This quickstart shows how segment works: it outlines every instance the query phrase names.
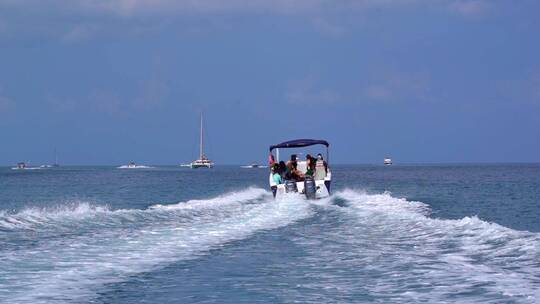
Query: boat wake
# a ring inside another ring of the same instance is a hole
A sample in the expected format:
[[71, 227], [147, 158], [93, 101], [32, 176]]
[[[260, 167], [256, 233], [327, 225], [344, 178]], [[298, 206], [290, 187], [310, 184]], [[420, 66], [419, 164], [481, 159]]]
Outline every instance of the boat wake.
[[[359, 191], [345, 190], [336, 194], [328, 207], [339, 213], [343, 225], [349, 229], [327, 229], [319, 238], [327, 239], [340, 244], [341, 251], [333, 245], [326, 249], [322, 245], [312, 249], [314, 255], [323, 258], [317, 262], [326, 264], [328, 269], [362, 269], [354, 278], [363, 282], [370, 295], [398, 302], [454, 302], [459, 294], [459, 303], [493, 303], [508, 302], [537, 303], [540, 299], [540, 234], [515, 230], [484, 221], [475, 216], [454, 220], [429, 217], [431, 210], [427, 204], [393, 197], [388, 193], [372, 195]], [[337, 284], [321, 278], [319, 287]], [[345, 289], [355, 282], [340, 281], [346, 286], [337, 286]], [[335, 259], [336, 250], [342, 252], [339, 259]]]
[[[340, 191], [330, 198], [313, 202], [299, 201], [296, 197], [273, 201], [271, 193], [262, 189], [250, 188], [242, 191], [228, 193], [211, 199], [195, 200], [169, 205], [156, 204], [144, 210], [134, 209], [115, 209], [84, 202], [75, 202], [52, 208], [30, 208], [16, 212], [0, 211], [0, 290], [0, 302], [11, 303], [84, 302], [95, 298], [103, 286], [128, 280], [131, 275], [147, 272], [181, 261], [200, 257], [228, 244], [271, 229], [297, 224], [301, 220], [306, 220], [294, 240], [306, 253], [305, 264], [296, 265], [300, 269], [309, 269], [310, 282], [297, 284], [317, 291], [319, 302], [334, 302], [340, 296], [325, 291], [332, 287], [340, 293], [355, 292], [361, 287], [363, 293], [373, 298], [383, 298], [387, 302], [456, 302], [455, 294], [461, 294], [459, 302], [512, 302], [533, 303], [540, 300], [540, 234], [514, 230], [483, 221], [474, 216], [456, 220], [431, 218], [428, 204], [393, 197], [388, 193], [374, 195], [352, 190]], [[310, 233], [310, 221], [319, 226]]]
[[[13, 303], [79, 302], [94, 298], [101, 286], [125, 280], [130, 275], [149, 271], [182, 260], [195, 258], [229, 242], [246, 238], [258, 231], [281, 227], [310, 216], [311, 211], [308, 205], [288, 200], [274, 202], [267, 191], [260, 189], [249, 189], [244, 191], [231, 193], [208, 200], [194, 200], [171, 205], [157, 205], [145, 210], [111, 210], [106, 207], [82, 203], [50, 209], [28, 209], [15, 213], [3, 212], [0, 216], [0, 239], [5, 245], [0, 248], [0, 302]], [[21, 242], [32, 240], [32, 246], [22, 246]]]

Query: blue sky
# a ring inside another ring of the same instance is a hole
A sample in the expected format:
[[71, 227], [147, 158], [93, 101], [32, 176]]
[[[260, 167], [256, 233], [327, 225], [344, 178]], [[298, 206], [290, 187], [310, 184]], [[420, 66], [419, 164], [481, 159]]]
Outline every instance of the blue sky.
[[380, 163], [385, 155], [390, 155], [398, 162], [540, 162], [540, 1], [456, 0], [259, 1], [255, 0], [208, 1], [182, 0], [105, 0], [85, 1], [59, 0], [0, 0], [0, 165], [10, 165], [20, 161], [40, 164], [52, 161], [54, 147], [58, 148], [61, 162], [67, 164], [119, 164], [131, 161], [154, 164], [177, 164], [197, 157], [198, 115], [203, 110], [207, 118], [208, 156], [220, 164], [238, 164], [265, 160], [269, 144], [296, 138], [323, 138], [331, 141], [333, 161], [341, 163]]

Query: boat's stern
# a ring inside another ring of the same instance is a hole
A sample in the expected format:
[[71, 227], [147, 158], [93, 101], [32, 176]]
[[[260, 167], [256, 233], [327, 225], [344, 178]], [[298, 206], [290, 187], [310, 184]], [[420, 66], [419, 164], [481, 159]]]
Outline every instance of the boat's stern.
[[287, 180], [280, 184], [277, 184], [273, 181], [272, 174], [270, 174], [270, 187], [275, 198], [283, 197], [289, 195], [298, 195], [306, 199], [319, 199], [331, 196], [330, 195], [331, 175], [328, 171], [327, 177], [322, 180], [313, 180], [295, 181]]

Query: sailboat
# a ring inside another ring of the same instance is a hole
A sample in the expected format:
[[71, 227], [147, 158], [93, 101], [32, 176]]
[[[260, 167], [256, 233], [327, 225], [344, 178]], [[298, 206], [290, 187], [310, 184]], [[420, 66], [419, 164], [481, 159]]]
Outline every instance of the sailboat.
[[214, 165], [214, 163], [204, 155], [203, 148], [204, 141], [203, 140], [203, 115], [201, 112], [200, 121], [200, 144], [199, 159], [195, 160], [196, 161], [191, 162], [190, 167], [193, 168], [212, 168]]
[[58, 159], [57, 150], [55, 147], [54, 151], [55, 157], [55, 161], [53, 165], [51, 166], [54, 167], [59, 167], [60, 165], [59, 166]]
[[51, 164], [41, 165], [40, 168], [53, 168], [58, 167], [60, 166], [58, 162], [58, 159], [56, 147], [54, 150], [55, 158], [54, 164], [50, 165]]

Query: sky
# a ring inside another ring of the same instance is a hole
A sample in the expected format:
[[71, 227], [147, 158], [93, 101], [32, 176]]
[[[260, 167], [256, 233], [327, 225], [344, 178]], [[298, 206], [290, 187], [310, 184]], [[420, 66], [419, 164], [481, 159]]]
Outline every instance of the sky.
[[52, 162], [57, 147], [61, 164], [82, 165], [116, 165], [133, 161], [144, 164], [178, 164], [191, 161], [198, 156], [199, 114], [205, 112], [206, 155], [218, 164], [241, 164], [266, 160], [269, 145], [296, 138], [320, 138], [330, 141], [333, 163], [380, 163], [387, 154], [397, 163], [470, 162], [540, 162], [540, 1], [464, 0], [272, 0], [174, 0], [0, 0], [0, 165], [8, 166], [23, 160], [35, 165]]

